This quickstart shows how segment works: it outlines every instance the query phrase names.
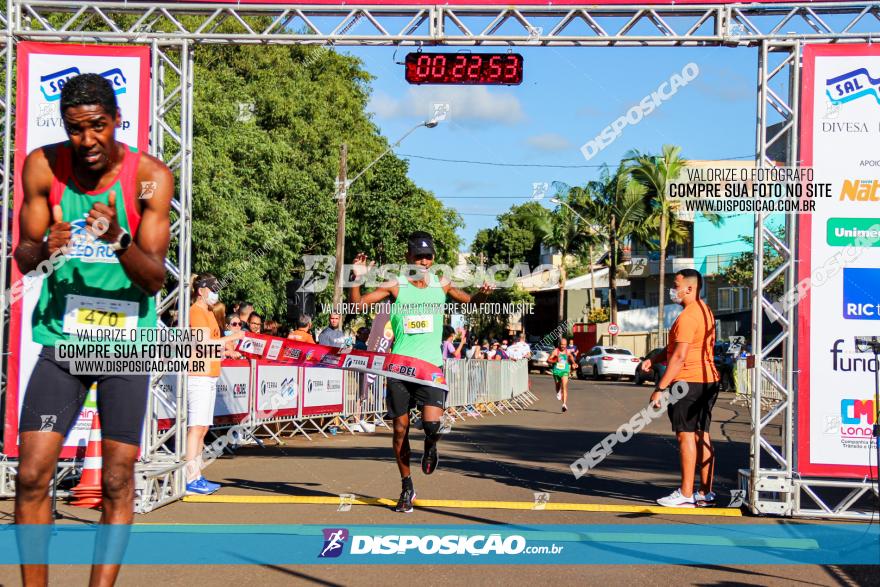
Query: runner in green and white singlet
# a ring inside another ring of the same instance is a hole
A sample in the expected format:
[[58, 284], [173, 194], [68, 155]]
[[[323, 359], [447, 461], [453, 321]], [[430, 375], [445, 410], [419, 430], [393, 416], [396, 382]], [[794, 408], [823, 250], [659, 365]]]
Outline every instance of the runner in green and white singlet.
[[576, 358], [572, 352], [567, 349], [567, 338], [560, 338], [558, 346], [553, 351], [548, 359], [549, 363], [553, 364], [552, 373], [557, 394], [557, 399], [562, 402], [562, 412], [567, 412], [568, 385], [572, 367], [577, 368]]
[[[486, 284], [473, 296], [452, 286], [448, 279], [441, 279], [428, 271], [434, 262], [435, 250], [432, 236], [425, 232], [414, 232], [408, 237], [407, 274], [384, 283], [375, 290], [362, 296], [359, 284], [353, 287], [350, 301], [364, 305], [374, 304], [390, 298], [394, 301], [391, 307], [390, 319], [394, 336], [393, 353], [420, 359], [439, 366], [443, 365], [441, 349], [444, 314], [440, 309], [448, 297], [460, 303], [480, 302], [492, 289]], [[415, 494], [410, 471], [409, 414], [411, 409], [422, 405], [422, 421], [425, 438], [421, 467], [424, 474], [429, 475], [435, 471], [439, 460], [437, 445], [439, 439], [440, 421], [444, 408], [446, 392], [439, 388], [388, 378], [387, 409], [393, 419], [393, 447], [402, 482], [402, 491], [395, 512], [411, 512]], [[354, 261], [355, 278], [361, 279], [368, 271], [366, 255], [360, 253]]]
[[[25, 391], [19, 422], [19, 463], [16, 485], [15, 524], [49, 528], [53, 521], [47, 489], [56, 469], [58, 455], [93, 383], [97, 383], [97, 404], [102, 430], [102, 525], [111, 523], [117, 532], [132, 522], [134, 499], [134, 464], [138, 455], [149, 381], [149, 375], [95, 374], [71, 374], [70, 363], [55, 359], [54, 344], [84, 330], [152, 327], [156, 324], [154, 296], [165, 284], [165, 258], [169, 243], [169, 213], [175, 179], [163, 162], [115, 140], [115, 131], [122, 121], [112, 83], [98, 74], [83, 74], [68, 79], [60, 95], [60, 111], [69, 141], [35, 149], [24, 161], [21, 180], [23, 195], [14, 260], [22, 274], [38, 271], [46, 276], [32, 318], [33, 340], [43, 346]], [[108, 562], [93, 566], [91, 584], [113, 585], [120, 567], [102, 551], [94, 557]], [[22, 565], [23, 584], [48, 584], [47, 565]], [[36, 560], [47, 546], [39, 540], [20, 541], [21, 557]], [[108, 544], [103, 526], [99, 526], [97, 545]], [[20, 297], [22, 280], [11, 287], [12, 298]]]

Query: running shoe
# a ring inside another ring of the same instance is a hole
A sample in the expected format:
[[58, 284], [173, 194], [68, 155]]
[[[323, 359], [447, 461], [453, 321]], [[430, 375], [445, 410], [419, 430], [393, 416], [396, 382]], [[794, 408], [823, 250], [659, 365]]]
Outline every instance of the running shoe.
[[568, 411], [567, 405], [563, 404], [562, 408], [562, 412], [564, 413]]
[[711, 507], [715, 506], [716, 502], [716, 496], [714, 492], [711, 491], [705, 494], [701, 492], [694, 493], [695, 503], [696, 507]]
[[212, 493], [220, 489], [222, 485], [215, 483], [211, 482], [202, 476], [201, 478], [200, 476], [201, 481], [203, 481], [208, 488], [212, 490]]
[[562, 400], [562, 396], [560, 391], [559, 390], [556, 394], [556, 397], [558, 401], [560, 401]]
[[421, 463], [422, 472], [426, 475], [430, 475], [436, 470], [439, 459], [437, 448], [437, 443], [427, 438], [425, 440], [424, 450]]
[[693, 495], [688, 497], [683, 496], [680, 489], [676, 489], [673, 493], [668, 496], [656, 500], [658, 504], [665, 507], [682, 508], [691, 508], [695, 507], [695, 500]]
[[411, 480], [408, 484], [405, 480], [403, 483], [402, 491], [397, 504], [393, 511], [403, 513], [411, 513], [413, 510], [413, 501], [415, 500], [416, 494], [412, 485]]
[[209, 495], [215, 492], [219, 487], [218, 485], [216, 488], [209, 486], [204, 478], [200, 476], [200, 478], [186, 484], [186, 495]]

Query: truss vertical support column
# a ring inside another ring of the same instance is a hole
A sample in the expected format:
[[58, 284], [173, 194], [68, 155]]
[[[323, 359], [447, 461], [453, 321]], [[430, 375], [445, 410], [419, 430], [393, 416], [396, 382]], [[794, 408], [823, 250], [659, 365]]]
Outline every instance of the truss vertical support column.
[[[768, 224], [768, 215], [758, 212], [755, 217], [754, 242], [755, 255], [752, 303], [752, 342], [755, 364], [752, 373], [750, 468], [748, 478], [748, 501], [753, 514], [791, 515], [793, 504], [792, 482], [794, 458], [793, 430], [794, 406], [794, 305], [777, 306], [768, 294], [770, 286], [782, 279], [785, 293], [796, 284], [795, 246], [796, 240], [796, 215], [785, 214], [785, 239], [779, 239]], [[790, 166], [798, 165], [797, 143], [801, 42], [775, 43], [762, 40], [759, 52], [758, 71], [758, 95], [757, 158], [759, 167], [768, 167], [780, 163]], [[764, 258], [765, 247], [772, 247], [782, 260], [781, 266], [765, 277]], [[782, 352], [783, 377], [777, 378], [763, 363], [773, 351]], [[768, 318], [780, 325], [781, 333], [765, 343], [764, 318]], [[776, 423], [781, 433], [780, 441], [773, 441], [764, 433], [770, 423]], [[770, 156], [770, 147], [781, 145], [785, 154], [785, 162], [776, 162]], [[762, 392], [765, 385], [773, 387], [782, 400], [765, 401]], [[787, 93], [781, 94], [772, 89], [770, 83], [773, 79], [785, 79]], [[785, 55], [779, 64], [773, 66], [770, 53]], [[771, 127], [770, 118], [771, 108], [782, 120]], [[781, 74], [788, 68], [787, 79]]]

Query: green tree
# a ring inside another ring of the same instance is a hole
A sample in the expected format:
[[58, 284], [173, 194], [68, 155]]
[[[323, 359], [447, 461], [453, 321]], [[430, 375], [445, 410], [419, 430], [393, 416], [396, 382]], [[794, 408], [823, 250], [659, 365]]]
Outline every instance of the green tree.
[[[754, 235], [740, 235], [741, 239], [750, 245], [753, 249], [742, 253], [733, 258], [730, 264], [720, 272], [720, 278], [731, 285], [753, 288], [753, 280], [755, 263], [754, 248]], [[765, 279], [777, 269], [784, 261], [777, 250], [765, 239], [763, 255], [763, 266]], [[765, 289], [766, 295], [780, 298], [784, 293], [784, 279], [776, 279]], [[781, 242], [786, 242], [785, 229], [783, 224], [772, 231]]]
[[548, 217], [549, 211], [537, 202], [529, 202], [525, 204], [513, 206], [506, 212], [497, 217], [497, 226], [478, 231], [471, 247], [471, 255], [477, 259], [481, 257], [488, 265], [503, 264], [514, 265], [521, 262], [528, 263], [532, 269], [540, 264], [541, 239], [534, 229], [536, 219]]

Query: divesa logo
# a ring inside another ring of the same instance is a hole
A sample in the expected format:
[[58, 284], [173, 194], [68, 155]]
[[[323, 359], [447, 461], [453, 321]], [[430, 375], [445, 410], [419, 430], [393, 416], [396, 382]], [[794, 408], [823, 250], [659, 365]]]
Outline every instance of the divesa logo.
[[[60, 100], [62, 89], [68, 80], [83, 73], [76, 66], [67, 68], [41, 76], [39, 89], [43, 96], [47, 101], [52, 102]], [[127, 92], [127, 79], [120, 68], [113, 68], [99, 74], [110, 82], [116, 95], [120, 95]]]
[[839, 105], [844, 104], [865, 96], [873, 96], [876, 102], [880, 105], [880, 95], [877, 88], [880, 84], [880, 79], [876, 79], [871, 76], [866, 68], [858, 68], [838, 76], [826, 80], [826, 94], [832, 104]]

